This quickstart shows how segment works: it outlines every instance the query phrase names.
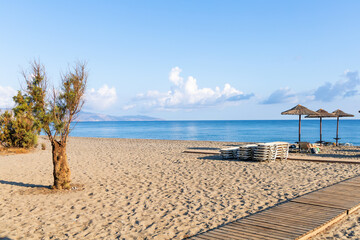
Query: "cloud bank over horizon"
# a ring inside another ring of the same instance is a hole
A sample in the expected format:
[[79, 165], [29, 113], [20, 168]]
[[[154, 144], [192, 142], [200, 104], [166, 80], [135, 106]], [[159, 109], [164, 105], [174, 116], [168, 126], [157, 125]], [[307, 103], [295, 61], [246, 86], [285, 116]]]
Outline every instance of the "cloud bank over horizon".
[[360, 83], [359, 75], [357, 71], [352, 71], [346, 70], [344, 74], [344, 79], [338, 81], [333, 84], [329, 82], [327, 82], [322, 85], [315, 90], [314, 95], [315, 99], [313, 100], [317, 100], [325, 102], [333, 101], [335, 99], [339, 97], [345, 98], [353, 96], [358, 95], [358, 91], [356, 88]]
[[133, 99], [132, 103], [127, 105], [122, 109], [127, 110], [132, 108], [139, 107], [150, 109], [171, 110], [186, 109], [188, 110], [193, 109], [204, 108], [222, 105], [241, 101], [249, 99], [255, 95], [253, 93], [245, 94], [241, 91], [236, 89], [226, 82], [223, 89], [215, 86], [215, 89], [209, 88], [199, 88], [197, 81], [193, 76], [189, 76], [185, 81], [180, 75], [182, 69], [175, 67], [171, 69], [169, 76], [169, 80], [171, 84], [170, 90], [166, 92], [160, 92], [156, 90], [149, 90], [148, 92], [139, 94]]
[[94, 110], [101, 110], [110, 108], [115, 103], [117, 99], [117, 95], [116, 90], [114, 87], [110, 88], [105, 84], [97, 90], [93, 88], [90, 89], [85, 95], [85, 107]]
[[338, 80], [334, 83], [326, 82], [320, 86], [315, 89], [311, 89], [307, 91], [303, 92], [296, 92], [288, 87], [276, 90], [272, 93], [264, 100], [259, 102], [261, 104], [269, 104], [290, 103], [294, 103], [314, 101], [331, 102], [337, 99], [342, 98], [347, 98], [359, 95], [359, 91], [357, 88], [360, 84], [360, 80], [359, 76], [358, 71], [352, 71], [346, 70], [343, 75], [343, 79]]

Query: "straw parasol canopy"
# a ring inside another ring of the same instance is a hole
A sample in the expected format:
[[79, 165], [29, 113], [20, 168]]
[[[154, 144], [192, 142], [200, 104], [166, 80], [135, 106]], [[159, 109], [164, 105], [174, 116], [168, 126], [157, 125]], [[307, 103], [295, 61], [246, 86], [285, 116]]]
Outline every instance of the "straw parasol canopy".
[[283, 115], [299, 115], [299, 134], [298, 138], [300, 144], [301, 141], [301, 115], [318, 115], [318, 113], [311, 110], [299, 104], [294, 107], [288, 110], [281, 113]]
[[319, 114], [317, 115], [309, 115], [304, 118], [319, 118], [320, 120], [320, 141], [318, 142], [322, 143], [323, 142], [322, 139], [322, 118], [332, 117], [336, 117], [336, 115], [332, 113], [330, 113], [323, 109], [320, 109], [316, 111]]
[[354, 115], [346, 113], [339, 109], [335, 110], [334, 112], [332, 112], [337, 118], [337, 125], [336, 134], [336, 138], [334, 138], [336, 141], [336, 145], [338, 145], [338, 141], [340, 138], [338, 137], [339, 123], [339, 118], [342, 117], [354, 117]]

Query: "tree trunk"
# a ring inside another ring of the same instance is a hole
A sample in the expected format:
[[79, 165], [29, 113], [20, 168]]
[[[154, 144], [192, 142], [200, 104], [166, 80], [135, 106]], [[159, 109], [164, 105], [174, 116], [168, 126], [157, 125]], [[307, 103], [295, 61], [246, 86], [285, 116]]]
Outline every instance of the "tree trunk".
[[53, 164], [54, 168], [53, 171], [54, 181], [54, 185], [51, 187], [54, 189], [69, 189], [70, 187], [71, 177], [70, 179], [71, 174], [67, 159], [66, 152], [66, 143], [62, 143], [55, 140], [52, 144], [52, 150]]

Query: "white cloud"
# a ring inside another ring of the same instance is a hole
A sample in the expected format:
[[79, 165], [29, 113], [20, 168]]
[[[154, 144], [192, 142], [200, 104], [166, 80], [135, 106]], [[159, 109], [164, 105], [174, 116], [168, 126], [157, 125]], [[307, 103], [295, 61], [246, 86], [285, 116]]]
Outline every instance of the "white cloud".
[[0, 86], [0, 108], [12, 108], [14, 105], [13, 99], [12, 99], [17, 93], [17, 91], [10, 87], [4, 87]]
[[289, 88], [285, 88], [279, 89], [275, 91], [266, 99], [260, 102], [263, 104], [292, 103], [306, 102], [313, 101], [331, 102], [336, 99], [341, 98], [346, 98], [355, 96], [359, 95], [358, 87], [360, 84], [360, 80], [359, 75], [357, 71], [350, 71], [346, 70], [343, 76], [344, 78], [334, 83], [326, 82], [320, 86], [315, 89], [310, 89], [304, 92], [295, 92]]
[[169, 80], [172, 84], [170, 90], [163, 93], [155, 90], [151, 90], [146, 93], [140, 93], [134, 98], [134, 104], [129, 105], [135, 108], [135, 103], [138, 107], [140, 105], [147, 108], [170, 109], [192, 109], [196, 108], [209, 107], [226, 103], [227, 102], [235, 102], [251, 98], [254, 94], [246, 94], [236, 89], [229, 84], [225, 84], [223, 89], [216, 87], [215, 89], [207, 88], [199, 88], [197, 81], [193, 76], [189, 76], [186, 81], [180, 76], [181, 70], [178, 66], [171, 69], [169, 76]]
[[360, 81], [358, 72], [356, 71], [351, 71], [347, 70], [344, 74], [344, 79], [338, 81], [333, 84], [329, 82], [324, 83], [324, 84], [316, 89], [314, 93], [315, 100], [317, 100], [327, 102], [331, 101], [338, 97], [350, 97], [356, 95], [358, 95], [358, 91], [356, 89], [359, 84], [360, 86]]
[[134, 108], [135, 107], [137, 106], [133, 104], [129, 104], [131, 105], [127, 105], [123, 107], [123, 110], [129, 110]]
[[288, 103], [294, 103], [298, 101], [299, 100], [297, 94], [289, 88], [288, 87], [286, 88], [282, 88], [275, 91], [271, 94], [268, 98], [261, 102], [263, 104], [269, 104]]
[[109, 88], [106, 84], [97, 90], [93, 88], [92, 88], [87, 92], [85, 97], [86, 101], [86, 105], [91, 109], [100, 110], [108, 108], [115, 103], [117, 99], [117, 95], [115, 87]]
[[179, 67], [176, 67], [172, 69], [169, 74], [169, 79], [174, 85], [178, 86], [183, 84], [183, 79], [184, 78], [180, 77], [181, 70], [182, 71]]

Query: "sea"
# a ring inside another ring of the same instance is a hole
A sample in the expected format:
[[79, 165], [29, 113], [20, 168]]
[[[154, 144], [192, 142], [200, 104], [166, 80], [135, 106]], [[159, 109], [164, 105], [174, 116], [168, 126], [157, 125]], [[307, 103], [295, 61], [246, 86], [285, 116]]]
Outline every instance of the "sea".
[[[261, 142], [284, 141], [292, 143], [298, 141], [298, 120], [245, 120], [213, 121], [128, 121], [100, 122], [78, 122], [71, 132], [70, 136], [83, 137], [114, 138], [149, 139], [180, 140], [220, 141], [233, 142]], [[346, 120], [340, 119], [339, 126], [339, 131], [340, 143], [349, 143], [360, 146], [360, 120]], [[319, 141], [320, 129], [319, 120], [301, 120], [301, 141], [314, 142]], [[331, 120], [323, 119], [322, 130], [322, 140], [328, 142], [334, 142], [336, 135], [336, 120]]]

